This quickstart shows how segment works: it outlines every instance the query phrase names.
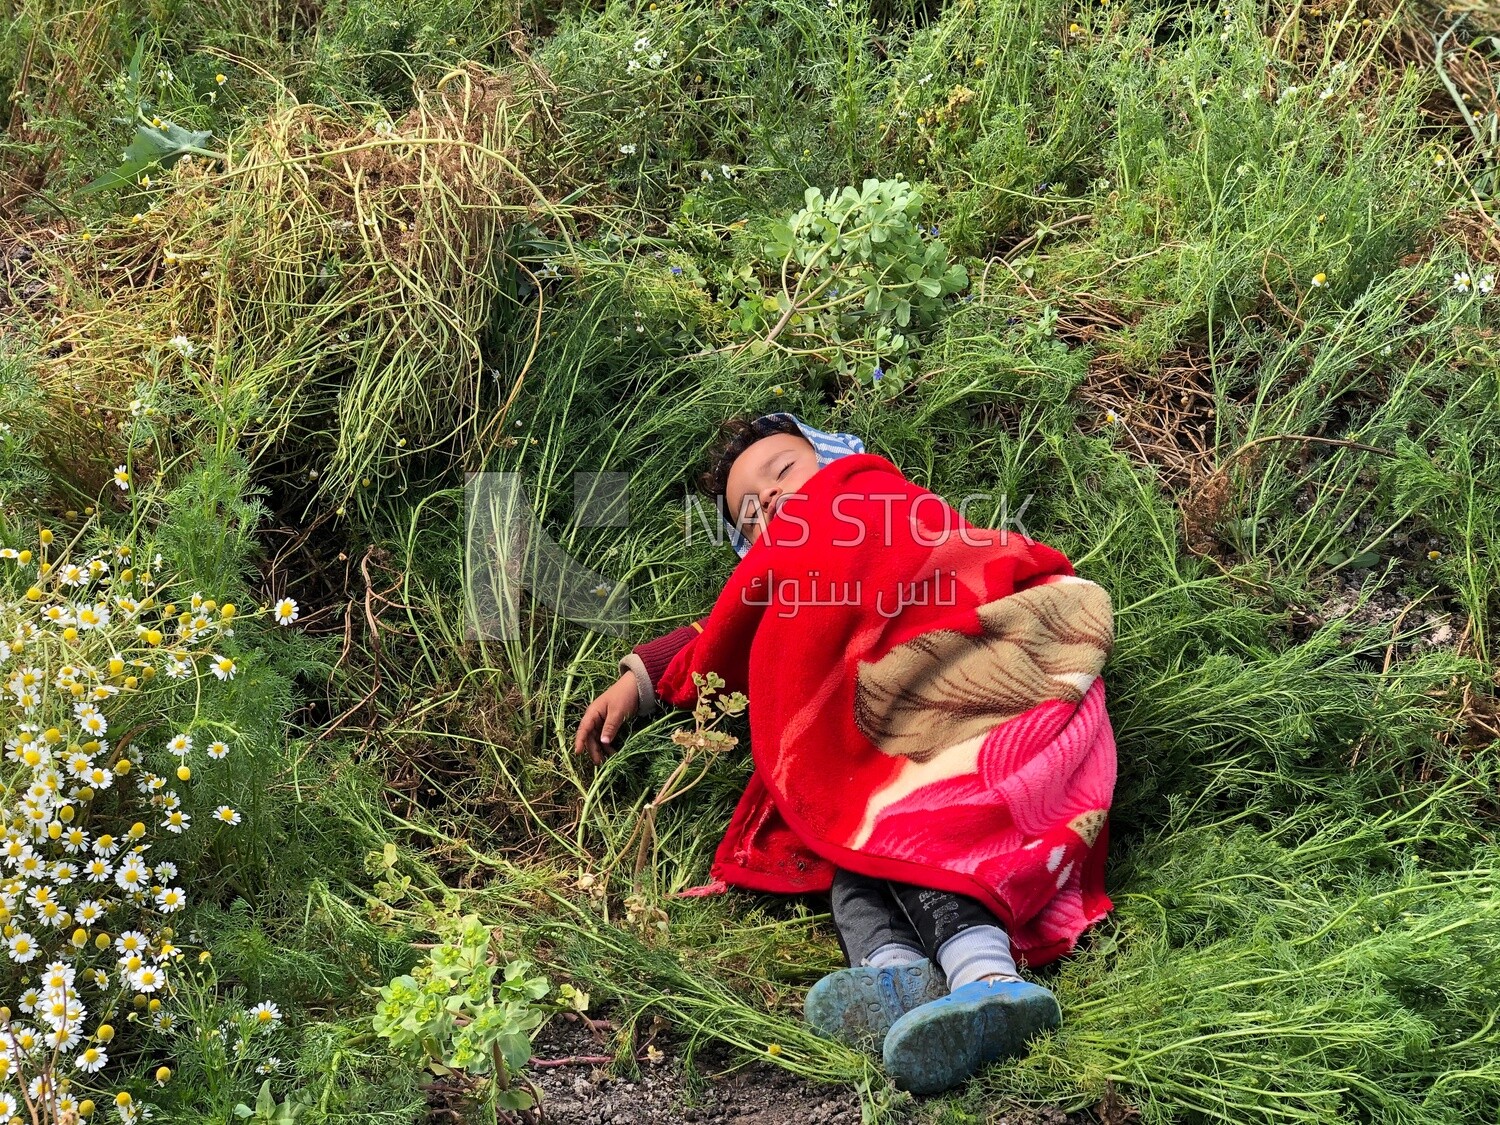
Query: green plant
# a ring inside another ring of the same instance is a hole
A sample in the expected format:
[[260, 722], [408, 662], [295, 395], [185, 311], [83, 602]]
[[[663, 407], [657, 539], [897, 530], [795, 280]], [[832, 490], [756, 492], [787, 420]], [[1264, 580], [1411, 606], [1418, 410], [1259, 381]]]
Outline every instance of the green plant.
[[279, 1105], [271, 1093], [271, 1083], [268, 1079], [262, 1083], [253, 1107], [242, 1103], [237, 1104], [233, 1111], [236, 1117], [263, 1125], [290, 1125], [311, 1104], [304, 1096], [296, 1094], [288, 1095]]
[[[695, 730], [674, 730], [670, 737], [684, 752], [679, 762], [642, 814], [634, 873], [638, 882], [656, 843], [655, 823], [658, 811], [668, 803], [695, 788], [704, 778], [715, 757], [738, 744], [738, 738], [714, 728], [725, 719], [743, 714], [749, 701], [743, 692], [721, 695], [725, 682], [717, 673], [693, 673], [693, 680], [698, 689], [698, 698], [693, 714]], [[702, 758], [702, 768], [687, 781], [689, 767]]]
[[142, 85], [142, 63], [146, 43], [143, 36], [138, 41], [126, 73], [120, 83], [121, 92], [133, 110], [136, 117], [116, 119], [118, 124], [135, 126], [133, 139], [121, 155], [118, 167], [103, 173], [79, 189], [80, 195], [106, 188], [129, 186], [138, 182], [150, 187], [149, 170], [170, 167], [185, 156], [196, 156], [213, 160], [226, 160], [226, 155], [203, 147], [213, 138], [208, 130], [189, 130], [153, 111]]
[[747, 263], [738, 275], [747, 291], [737, 304], [739, 330], [756, 335], [755, 351], [772, 345], [789, 354], [811, 357], [828, 364], [845, 377], [896, 389], [902, 381], [901, 365], [917, 347], [920, 333], [935, 324], [943, 311], [944, 298], [967, 287], [968, 277], [963, 265], [952, 261], [935, 225], [926, 229], [916, 220], [925, 196], [903, 179], [879, 180], [870, 178], [858, 189], [848, 185], [828, 198], [815, 186], [805, 191], [805, 206], [788, 220], [774, 222], [762, 249], [768, 260]]
[[480, 1088], [481, 1098], [502, 1110], [526, 1110], [536, 1104], [538, 1091], [520, 1075], [532, 1053], [530, 1036], [555, 1010], [587, 1008], [587, 995], [565, 984], [558, 991], [558, 1003], [540, 1004], [552, 988], [545, 978], [526, 975], [531, 965], [522, 959], [502, 962], [492, 931], [474, 914], [461, 918], [452, 937], [435, 947], [422, 965], [382, 987], [373, 1023], [375, 1031], [398, 1050], [423, 1061], [437, 1075], [492, 1076]]
[[[87, 553], [80, 549], [92, 520], [66, 546], [47, 528], [26, 546], [0, 548], [10, 592], [0, 606], [0, 667], [4, 673], [7, 717], [0, 852], [8, 869], [0, 887], [0, 914], [8, 957], [0, 984], [18, 1011], [0, 1010], [7, 1051], [0, 1055], [0, 1077], [16, 1079], [34, 1122], [66, 1121], [120, 1049], [114, 1025], [127, 1019], [163, 1030], [176, 1018], [177, 978], [184, 970], [171, 916], [188, 907], [185, 838], [234, 831], [243, 819], [238, 809], [194, 796], [204, 774], [232, 753], [237, 730], [217, 713], [215, 700], [254, 655], [238, 651], [236, 606], [184, 590], [180, 607], [169, 595], [175, 584], [163, 571], [163, 559], [125, 543]], [[120, 1114], [128, 1123], [139, 1110], [128, 1100]], [[120, 465], [115, 480], [129, 490], [129, 471]], [[289, 599], [281, 612], [296, 613]]]

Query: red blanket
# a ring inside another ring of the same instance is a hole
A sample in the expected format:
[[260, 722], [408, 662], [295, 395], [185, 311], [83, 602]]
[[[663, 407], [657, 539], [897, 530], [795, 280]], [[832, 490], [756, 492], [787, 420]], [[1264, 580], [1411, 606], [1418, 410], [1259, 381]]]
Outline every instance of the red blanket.
[[692, 672], [715, 672], [748, 697], [753, 774], [716, 856], [711, 873], [720, 883], [783, 894], [827, 890], [834, 868], [971, 895], [987, 904], [1006, 925], [1014, 950], [1033, 966], [1069, 952], [1082, 932], [1112, 909], [1102, 884], [1108, 810], [1115, 780], [1115, 748], [1099, 673], [1113, 640], [1111, 603], [1101, 587], [1077, 577], [1062, 553], [1016, 533], [976, 528], [938, 496], [908, 481], [892, 463], [876, 455], [856, 453], [829, 463], [780, 507], [735, 570], [698, 636], [672, 660], [656, 689], [675, 706], [691, 707], [697, 697]]

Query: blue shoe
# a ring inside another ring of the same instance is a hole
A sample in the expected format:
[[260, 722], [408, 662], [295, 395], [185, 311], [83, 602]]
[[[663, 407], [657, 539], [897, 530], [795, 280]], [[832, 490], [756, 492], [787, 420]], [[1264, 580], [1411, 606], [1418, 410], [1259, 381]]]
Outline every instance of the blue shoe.
[[808, 1023], [822, 1034], [860, 1048], [876, 1050], [894, 1023], [905, 1014], [946, 995], [946, 982], [939, 969], [929, 959], [913, 963], [885, 968], [857, 967], [841, 970], [823, 977], [809, 991], [805, 1000], [805, 1016]]
[[1039, 1032], [1060, 1027], [1061, 1011], [1054, 994], [1041, 986], [1024, 981], [978, 981], [962, 986], [947, 996], [912, 1010], [894, 1022], [883, 1046], [884, 1068], [898, 1087], [919, 1094], [934, 1094], [958, 1085], [989, 1062], [1024, 1052], [1026, 1041]]

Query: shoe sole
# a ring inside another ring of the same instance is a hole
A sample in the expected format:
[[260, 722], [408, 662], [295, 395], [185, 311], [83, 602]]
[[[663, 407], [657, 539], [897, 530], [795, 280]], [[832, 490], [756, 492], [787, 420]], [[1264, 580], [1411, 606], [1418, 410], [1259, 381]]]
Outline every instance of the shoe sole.
[[1055, 998], [1046, 990], [1039, 988], [1000, 1004], [993, 997], [935, 1005], [930, 1012], [916, 1009], [899, 1019], [886, 1038], [883, 1051], [884, 1067], [898, 1087], [919, 1095], [935, 1094], [956, 1086], [979, 1071], [986, 1064], [1025, 1052], [1027, 1041], [1041, 1031], [1060, 1027], [1061, 1014]]
[[[814, 985], [805, 998], [804, 1012], [807, 1023], [823, 1034], [854, 1047], [876, 1052], [895, 1021], [905, 1013], [946, 994], [944, 981], [937, 969], [929, 964], [901, 967], [900, 972], [919, 987], [899, 990], [892, 984], [884, 991], [872, 972], [846, 969], [825, 977]], [[913, 1002], [908, 1010], [901, 1002], [904, 995], [913, 996]], [[898, 1008], [895, 1015], [890, 1014], [890, 1007]]]

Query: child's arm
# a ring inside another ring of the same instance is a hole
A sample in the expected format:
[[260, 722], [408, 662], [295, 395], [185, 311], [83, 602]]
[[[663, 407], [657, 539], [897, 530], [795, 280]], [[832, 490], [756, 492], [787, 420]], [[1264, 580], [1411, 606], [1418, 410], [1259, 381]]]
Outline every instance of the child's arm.
[[634, 675], [640, 701], [639, 714], [646, 717], [656, 711], [658, 700], [655, 689], [663, 673], [677, 653], [702, 632], [707, 618], [682, 626], [662, 636], [637, 646], [620, 660], [620, 670]]
[[702, 623], [695, 623], [681, 627], [636, 647], [620, 660], [621, 678], [593, 700], [583, 715], [575, 736], [574, 753], [588, 751], [595, 764], [602, 764], [604, 752], [623, 723], [637, 714], [650, 715], [656, 710], [658, 702], [654, 687], [672, 658], [701, 632]]

